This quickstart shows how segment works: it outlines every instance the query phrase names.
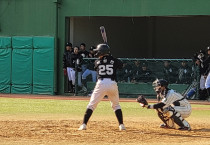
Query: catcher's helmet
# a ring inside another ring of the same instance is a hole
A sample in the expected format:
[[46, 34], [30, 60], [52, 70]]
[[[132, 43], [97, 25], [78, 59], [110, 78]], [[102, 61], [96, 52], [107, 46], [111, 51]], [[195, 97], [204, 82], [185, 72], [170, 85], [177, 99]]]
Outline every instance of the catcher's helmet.
[[168, 86], [168, 81], [167, 81], [163, 79], [158, 80], [160, 79], [156, 79], [153, 83], [154, 88], [155, 87], [159, 86], [163, 87], [163, 86], [167, 88]]
[[[161, 93], [162, 92], [166, 89], [168, 88], [168, 82], [166, 80], [162, 79], [158, 80], [160, 79], [156, 79], [153, 83], [152, 85], [154, 86], [154, 89], [157, 94]], [[161, 88], [164, 87], [165, 87], [165, 89]]]
[[97, 45], [97, 48], [92, 51], [95, 51], [96, 52], [96, 56], [100, 56], [105, 55], [110, 53], [110, 47], [106, 44], [101, 44]]

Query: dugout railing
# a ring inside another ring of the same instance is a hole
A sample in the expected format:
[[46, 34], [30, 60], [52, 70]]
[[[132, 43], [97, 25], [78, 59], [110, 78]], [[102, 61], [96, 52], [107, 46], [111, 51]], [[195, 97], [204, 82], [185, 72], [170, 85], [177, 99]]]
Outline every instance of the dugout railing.
[[[186, 96], [190, 89], [194, 88], [198, 91], [198, 83], [199, 75], [197, 65], [196, 67], [191, 59], [149, 59], [127, 58], [120, 58], [123, 63], [123, 68], [117, 72], [117, 77], [120, 97], [131, 98], [135, 97], [141, 94], [145, 95], [152, 98], [157, 96], [156, 95], [153, 89], [152, 82], [156, 79], [165, 79], [170, 83], [169, 88], [173, 89], [182, 94]], [[88, 75], [86, 79], [87, 79], [87, 91], [84, 91], [81, 86], [78, 86], [78, 81], [76, 81], [76, 91], [74, 95], [79, 96], [83, 95], [86, 96], [90, 96], [92, 91], [96, 83], [92, 81], [92, 75]], [[84, 58], [82, 64], [86, 68], [82, 70], [88, 69], [93, 70], [95, 58]], [[68, 79], [65, 82], [65, 92], [68, 92]], [[191, 97], [191, 99], [198, 99], [198, 93], [194, 93], [196, 94]], [[165, 66], [169, 63], [169, 67]]]

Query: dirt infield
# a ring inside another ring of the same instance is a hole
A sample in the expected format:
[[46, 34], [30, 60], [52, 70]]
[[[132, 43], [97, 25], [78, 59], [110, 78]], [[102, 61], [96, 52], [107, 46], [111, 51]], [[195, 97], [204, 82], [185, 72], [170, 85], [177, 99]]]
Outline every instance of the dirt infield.
[[[86, 131], [79, 131], [77, 130], [81, 122], [81, 118], [75, 118], [65, 119], [68, 117], [58, 117], [54, 116], [54, 119], [49, 119], [50, 117], [45, 116], [45, 119], [37, 117], [27, 118], [23, 118], [19, 116], [14, 116], [10, 119], [4, 119], [0, 118], [0, 144], [4, 144], [8, 145], [15, 144], [44, 144], [55, 145], [59, 144], [66, 145], [64, 144], [81, 145], [95, 145], [102, 144], [111, 145], [109, 144], [122, 145], [126, 144], [135, 145], [145, 144], [158, 145], [166, 145], [170, 143], [175, 145], [179, 144], [192, 145], [201, 144], [205, 145], [210, 144], [210, 121], [203, 119], [199, 120], [199, 119], [190, 118], [188, 119], [193, 129], [192, 131], [180, 131], [173, 129], [163, 129], [159, 128], [161, 121], [156, 117], [126, 117], [124, 122], [127, 130], [122, 132], [118, 130], [118, 126], [117, 121], [115, 117], [103, 118], [95, 117], [91, 118]], [[51, 99], [74, 100], [90, 100], [86, 97], [72, 97], [56, 96], [34, 95], [20, 95], [0, 94], [0, 97], [20, 98], [37, 99]], [[191, 101], [191, 103], [200, 104], [204, 104], [209, 105], [210, 103], [205, 101]], [[121, 99], [121, 102], [125, 101], [134, 102], [136, 99]], [[149, 100], [149, 102], [155, 102], [155, 100]], [[105, 98], [104, 101], [108, 101]]]
[[206, 145], [210, 143], [210, 128], [206, 129], [206, 126], [210, 126], [210, 123], [204, 124], [192, 123], [193, 131], [180, 131], [172, 129], [162, 129], [158, 127], [159, 121], [155, 120], [151, 122], [151, 121], [144, 119], [142, 120], [125, 122], [127, 129], [128, 130], [120, 132], [115, 121], [109, 121], [106, 119], [102, 121], [91, 121], [88, 125], [88, 129], [85, 131], [77, 131], [78, 127], [81, 121], [75, 120], [32, 120], [4, 121], [0, 121], [0, 137], [1, 143], [6, 144], [85, 144], [89, 145], [96, 144], [141, 144], [186, 144], [204, 144]]

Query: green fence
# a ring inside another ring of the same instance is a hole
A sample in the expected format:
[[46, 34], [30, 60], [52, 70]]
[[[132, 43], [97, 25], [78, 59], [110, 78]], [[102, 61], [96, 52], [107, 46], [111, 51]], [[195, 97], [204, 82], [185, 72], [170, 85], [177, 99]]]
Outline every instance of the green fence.
[[[121, 97], [135, 97], [138, 95], [143, 94], [148, 96], [155, 97], [155, 93], [153, 89], [152, 82], [156, 79], [164, 79], [168, 80], [170, 84], [169, 88], [173, 89], [182, 94], [185, 94], [186, 92], [189, 88], [193, 81], [198, 81], [197, 79], [198, 73], [198, 69], [194, 64], [192, 60], [193, 59], [138, 59], [124, 58], [120, 58], [124, 64], [122, 69], [118, 71], [117, 75], [119, 91]], [[91, 81], [93, 80], [92, 79], [90, 74], [87, 79], [88, 80], [87, 85], [87, 92], [89, 95], [94, 88], [95, 84], [96, 83]], [[93, 61], [94, 59], [89, 58], [85, 58], [83, 63], [87, 65], [87, 68], [92, 65], [91, 70], [93, 67]], [[77, 94], [75, 95], [80, 95], [82, 94], [82, 90]], [[169, 63], [169, 67], [165, 67], [168, 65]]]
[[24, 37], [16, 36], [14, 37], [0, 37], [0, 69], [1, 67], [0, 76], [0, 93], [28, 94], [54, 94], [54, 70], [55, 72], [54, 65], [54, 37]]

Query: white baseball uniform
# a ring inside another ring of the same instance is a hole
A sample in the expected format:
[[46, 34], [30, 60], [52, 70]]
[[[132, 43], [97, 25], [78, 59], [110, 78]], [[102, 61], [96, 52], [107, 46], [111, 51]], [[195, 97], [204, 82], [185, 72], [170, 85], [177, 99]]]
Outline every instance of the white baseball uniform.
[[[173, 90], [169, 90], [165, 97], [163, 98], [161, 102], [165, 104], [165, 106], [163, 106], [163, 109], [171, 105], [175, 110], [175, 111], [179, 112], [182, 117], [185, 118], [189, 117], [191, 113], [192, 109], [191, 110], [191, 106], [187, 99], [185, 99], [182, 95], [178, 93]], [[179, 103], [179, 106], [175, 106], [174, 103], [176, 101], [180, 102]]]

